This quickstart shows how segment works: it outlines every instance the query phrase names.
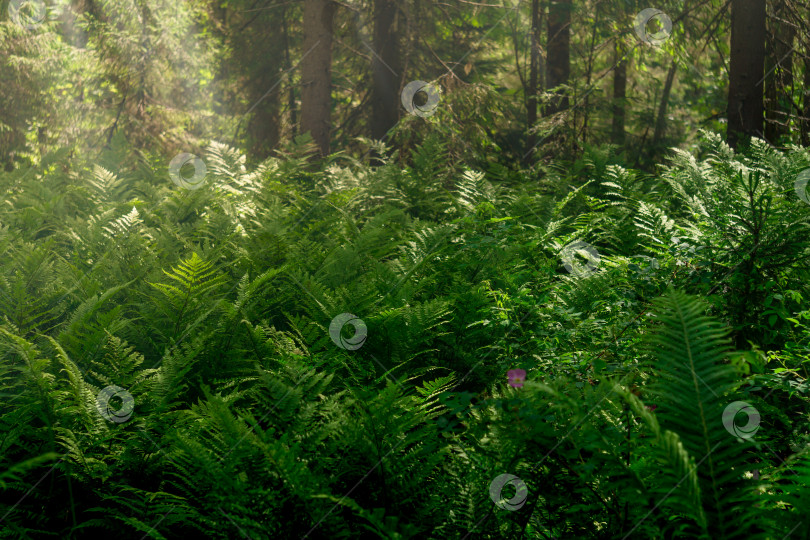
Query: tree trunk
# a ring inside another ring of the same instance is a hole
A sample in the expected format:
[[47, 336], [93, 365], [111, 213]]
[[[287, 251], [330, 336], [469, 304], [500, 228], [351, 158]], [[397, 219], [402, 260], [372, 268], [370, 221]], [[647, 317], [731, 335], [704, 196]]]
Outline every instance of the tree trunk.
[[[278, 144], [280, 140], [281, 120], [280, 116], [281, 90], [278, 79], [281, 75], [281, 69], [268, 71], [264, 77], [256, 78], [257, 82], [250, 85], [250, 100], [257, 104], [253, 110], [247, 129], [248, 143], [251, 154], [262, 159], [268, 156]], [[267, 88], [272, 88], [268, 94]]]
[[[804, 71], [802, 88], [803, 92], [801, 104], [802, 108], [802, 113], [799, 121], [800, 127], [800, 137], [802, 146], [810, 146], [810, 54], [805, 46], [805, 52], [803, 62]], [[808, 6], [806, 12], [807, 16], [807, 20], [810, 20], [810, 6]], [[801, 39], [806, 40], [806, 36], [802, 36]]]
[[301, 121], [301, 131], [305, 133], [309, 132], [320, 150], [321, 155], [326, 155], [330, 152], [331, 108], [331, 65], [332, 23], [336, 4], [330, 0], [305, 0], [303, 12], [304, 37], [303, 42], [303, 56], [301, 64], [301, 98], [302, 102]]
[[[572, 0], [550, 0], [547, 30], [548, 34], [547, 49], [547, 88], [555, 88], [568, 83], [570, 74], [570, 29]], [[559, 90], [557, 96], [551, 100], [545, 111], [545, 115], [550, 115], [568, 109], [568, 98], [565, 91]]]
[[793, 43], [795, 35], [795, 27], [784, 19], [787, 15], [787, 8], [784, 0], [779, 0], [775, 3], [773, 17], [769, 18], [771, 25], [770, 38], [766, 60], [766, 80], [764, 81], [766, 110], [765, 137], [771, 144], [778, 144], [783, 135], [789, 135], [789, 121], [791, 110], [793, 79]]
[[804, 92], [803, 97], [803, 109], [801, 123], [801, 138], [803, 146], [810, 146], [810, 55], [806, 55], [804, 61], [804, 67], [803, 88]]
[[375, 0], [374, 7], [374, 36], [372, 62], [373, 86], [371, 101], [372, 108], [371, 129], [372, 139], [383, 139], [391, 128], [395, 126], [399, 118], [400, 105], [399, 100], [401, 65], [401, 55], [398, 10], [395, 0]]
[[[286, 8], [285, 6], [282, 12], [282, 19], [283, 23], [282, 30], [283, 44], [285, 56], [285, 60], [288, 72], [292, 71], [293, 67], [290, 55], [288, 22]], [[293, 84], [288, 84], [288, 106], [290, 117], [291, 135], [295, 138], [297, 123], [295, 88]]]
[[763, 84], [766, 32], [766, 0], [732, 0], [731, 9], [731, 40], [729, 82], [727, 141], [732, 148], [736, 148], [741, 139], [752, 137], [763, 137]]
[[677, 69], [677, 62], [673, 60], [667, 74], [658, 112], [652, 143], [653, 148], [655, 149], [663, 137], [666, 124], [666, 114], [673, 84]]
[[[595, 46], [598, 33], [601, 10], [597, 4], [594, 17], [588, 54], [586, 77], [586, 83], [584, 88], [583, 109], [582, 133], [581, 137], [583, 145], [587, 145], [588, 137], [590, 102], [590, 96], [595, 56], [596, 52]], [[578, 125], [576, 119], [576, 112], [575, 110], [574, 125]]]
[[245, 121], [245, 141], [239, 141], [239, 134], [243, 126], [240, 119], [232, 143], [243, 142], [250, 155], [260, 160], [268, 156], [277, 146], [281, 137], [281, 81], [283, 66], [278, 60], [282, 52], [279, 40], [266, 40], [266, 27], [286, 26], [286, 12], [265, 11], [245, 12], [232, 5], [212, 11], [217, 17], [216, 26], [220, 28], [228, 44], [228, 58], [221, 65], [221, 77], [236, 83], [235, 92], [244, 94], [249, 108], [240, 111]]
[[627, 73], [627, 61], [624, 57], [626, 53], [625, 45], [623, 39], [618, 39], [614, 50], [616, 66], [613, 73], [613, 93], [612, 116], [612, 141], [616, 144], [623, 146], [625, 142], [626, 97]]
[[538, 108], [537, 97], [539, 90], [539, 78], [541, 57], [540, 53], [539, 32], [540, 19], [539, 0], [532, 0], [531, 13], [531, 36], [530, 69], [529, 84], [527, 90], [526, 104], [527, 108], [527, 127], [529, 131], [527, 139], [527, 152], [526, 157], [530, 155], [532, 150], [537, 143], [536, 136], [532, 130], [537, 121], [537, 110]]

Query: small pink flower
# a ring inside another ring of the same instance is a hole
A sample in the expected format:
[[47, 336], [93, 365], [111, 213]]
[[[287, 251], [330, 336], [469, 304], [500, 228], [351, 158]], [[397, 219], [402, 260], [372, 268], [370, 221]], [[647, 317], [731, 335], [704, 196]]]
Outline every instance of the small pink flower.
[[653, 411], [657, 408], [657, 405], [652, 404], [654, 405], [645, 406], [648, 410]]
[[507, 375], [509, 380], [509, 385], [514, 388], [518, 388], [522, 387], [526, 377], [526, 371], [522, 369], [513, 369], [508, 371]]

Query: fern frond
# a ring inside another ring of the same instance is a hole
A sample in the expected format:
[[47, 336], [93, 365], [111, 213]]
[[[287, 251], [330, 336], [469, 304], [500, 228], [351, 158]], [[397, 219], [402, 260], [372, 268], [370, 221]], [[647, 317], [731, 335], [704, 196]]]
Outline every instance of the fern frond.
[[726, 362], [729, 352], [728, 331], [718, 321], [704, 314], [708, 304], [698, 298], [671, 290], [655, 302], [655, 320], [659, 322], [655, 333], [649, 338], [650, 352], [656, 359], [653, 365], [657, 377], [651, 391], [663, 427], [678, 434], [683, 446], [696, 463], [707, 527], [703, 530], [713, 538], [756, 538], [765, 536], [758, 524], [753, 486], [742, 478], [746, 468], [745, 444], [725, 429], [723, 421], [724, 410], [733, 400], [731, 394], [739, 384], [734, 368]]

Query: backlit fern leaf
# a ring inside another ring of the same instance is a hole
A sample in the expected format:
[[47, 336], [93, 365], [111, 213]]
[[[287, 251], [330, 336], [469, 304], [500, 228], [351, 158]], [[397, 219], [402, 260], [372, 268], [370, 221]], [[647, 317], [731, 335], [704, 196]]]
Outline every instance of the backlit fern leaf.
[[456, 183], [456, 189], [454, 195], [455, 200], [462, 210], [469, 213], [474, 211], [476, 206], [482, 197], [483, 187], [484, 173], [470, 170], [465, 170], [462, 174], [460, 179]]
[[120, 200], [121, 192], [122, 180], [114, 173], [97, 164], [93, 168], [92, 175], [86, 181], [88, 186], [92, 189], [89, 198], [93, 203], [93, 206], [101, 206], [109, 202], [116, 200]]
[[183, 260], [169, 272], [163, 269], [163, 273], [176, 283], [149, 283], [156, 289], [164, 294], [176, 315], [174, 330], [174, 336], [177, 336], [185, 316], [202, 303], [200, 299], [217, 289], [223, 282], [225, 278], [219, 274], [212, 262], [203, 261], [195, 251], [191, 257]]
[[107, 237], [113, 239], [120, 235], [129, 235], [133, 230], [138, 228], [143, 222], [137, 209], [133, 206], [132, 210], [127, 214], [113, 221], [107, 226], [103, 227]]
[[664, 210], [651, 204], [641, 201], [638, 205], [638, 212], [633, 220], [638, 231], [638, 236], [649, 241], [643, 242], [640, 244], [654, 253], [657, 253], [668, 245], [669, 238], [675, 227], [675, 221], [668, 217]]

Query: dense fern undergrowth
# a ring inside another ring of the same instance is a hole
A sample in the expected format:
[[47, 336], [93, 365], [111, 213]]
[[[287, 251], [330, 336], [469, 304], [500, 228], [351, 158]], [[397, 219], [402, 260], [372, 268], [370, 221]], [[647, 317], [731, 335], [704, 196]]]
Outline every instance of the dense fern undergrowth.
[[[32, 169], [0, 174], [0, 533], [3, 538], [444, 538], [810, 538], [807, 365], [810, 352], [808, 265], [810, 208], [793, 189], [798, 174], [810, 166], [807, 149], [772, 150], [761, 142], [737, 156], [715, 136], [708, 134], [694, 153], [678, 152], [654, 175], [624, 168], [608, 149], [592, 149], [573, 165], [497, 174], [455, 165], [436, 140], [418, 147], [404, 163], [384, 158], [373, 167], [341, 157], [316, 165], [295, 154], [249, 167], [240, 151], [213, 143], [202, 156], [208, 172], [202, 187], [187, 191], [170, 182], [165, 158], [144, 156], [123, 168], [114, 152], [84, 163], [65, 150]], [[598, 264], [575, 259], [577, 273], [560, 256], [572, 242], [585, 242], [598, 252]], [[342, 313], [356, 317], [338, 336], [329, 327]]]

